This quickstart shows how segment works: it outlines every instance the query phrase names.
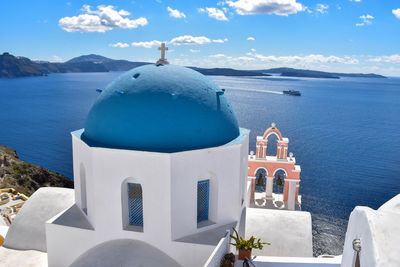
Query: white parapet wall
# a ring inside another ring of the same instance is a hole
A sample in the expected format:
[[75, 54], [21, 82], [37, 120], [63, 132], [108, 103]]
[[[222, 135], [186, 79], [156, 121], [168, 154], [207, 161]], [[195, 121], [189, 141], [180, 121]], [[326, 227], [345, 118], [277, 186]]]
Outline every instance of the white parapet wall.
[[339, 267], [341, 262], [341, 257], [339, 256], [331, 258], [323, 258], [301, 257], [276, 257], [262, 256], [258, 256], [253, 260], [253, 264], [258, 267]]
[[353, 241], [357, 239], [360, 243], [361, 249], [359, 253], [360, 267], [400, 267], [400, 194], [399, 194], [376, 210], [366, 207], [356, 207], [351, 214], [350, 217], [346, 234], [344, 249], [343, 254], [342, 267], [354, 267], [357, 255], [353, 247]]
[[229, 253], [230, 247], [230, 231], [227, 231], [225, 237], [221, 239], [211, 255], [204, 265], [204, 267], [219, 267], [223, 258], [225, 254]]
[[297, 257], [313, 257], [312, 244], [312, 228], [311, 215], [309, 212], [299, 211], [277, 210], [257, 208], [246, 208], [245, 237], [255, 236], [265, 242], [271, 243], [271, 245], [264, 246], [263, 250], [254, 250], [252, 255], [263, 256]]

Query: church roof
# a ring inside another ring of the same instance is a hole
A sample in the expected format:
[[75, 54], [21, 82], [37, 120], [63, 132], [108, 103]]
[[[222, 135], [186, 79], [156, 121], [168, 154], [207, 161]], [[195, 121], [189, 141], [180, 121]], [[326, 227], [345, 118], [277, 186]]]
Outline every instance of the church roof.
[[226, 144], [240, 135], [237, 120], [229, 103], [221, 89], [205, 76], [191, 69], [173, 65], [157, 65], [149, 64], [131, 70], [123, 74], [108, 85], [99, 97], [88, 114], [82, 139], [90, 146], [160, 152], [175, 152], [212, 147]]

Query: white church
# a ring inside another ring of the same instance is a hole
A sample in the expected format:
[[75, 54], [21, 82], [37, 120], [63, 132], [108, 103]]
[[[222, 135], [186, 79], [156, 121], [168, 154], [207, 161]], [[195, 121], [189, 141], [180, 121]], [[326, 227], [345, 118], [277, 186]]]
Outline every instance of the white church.
[[[222, 91], [200, 73], [183, 67], [165, 64], [142, 66], [125, 73], [106, 87], [89, 113], [85, 128], [72, 133], [76, 207], [82, 212], [66, 211], [47, 227], [47, 234], [54, 237], [48, 243], [49, 266], [68, 266], [76, 261], [75, 266], [84, 266], [85, 257], [99, 253], [104, 254], [102, 247], [110, 244], [118, 246], [130, 239], [129, 247], [134, 254], [137, 249], [142, 252], [134, 258], [147, 255], [151, 267], [157, 263], [164, 266], [193, 266], [197, 263], [203, 263], [213, 250], [214, 240], [218, 241], [239, 217], [244, 205], [248, 149], [248, 131], [239, 128], [235, 117]], [[68, 222], [82, 222], [79, 227], [71, 227]], [[66, 258], [66, 249], [70, 255]]]
[[[233, 227], [246, 237], [254, 235], [272, 244], [259, 251], [253, 251], [253, 266], [341, 266], [345, 267], [400, 266], [398, 255], [400, 239], [400, 194], [377, 211], [364, 207], [356, 207], [350, 218], [343, 255], [313, 258], [312, 246], [311, 215], [307, 212], [250, 207], [252, 184], [248, 175], [249, 145], [249, 130], [240, 128], [232, 108], [223, 91], [205, 76], [191, 69], [167, 64], [164, 44], [159, 62], [132, 69], [111, 82], [101, 93], [88, 114], [84, 129], [72, 132], [73, 162], [75, 189], [45, 188], [38, 190], [26, 203], [9, 228], [0, 228], [0, 232], [6, 239], [0, 250], [0, 266], [48, 266], [53, 267], [82, 266], [219, 266], [223, 255], [236, 249], [230, 245], [229, 232]], [[277, 232], [276, 227], [283, 225], [284, 229]]]

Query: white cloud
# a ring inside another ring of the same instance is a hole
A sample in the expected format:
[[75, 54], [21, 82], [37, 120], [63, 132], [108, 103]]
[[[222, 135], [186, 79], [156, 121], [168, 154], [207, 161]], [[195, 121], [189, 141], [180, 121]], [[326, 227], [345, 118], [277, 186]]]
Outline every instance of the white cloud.
[[240, 56], [236, 58], [238, 61], [254, 61], [257, 60], [251, 57], [245, 56], [244, 56]]
[[101, 5], [96, 7], [98, 9], [92, 10], [90, 5], [83, 5], [82, 10], [83, 14], [76, 16], [68, 17], [64, 17], [59, 20], [59, 24], [65, 31], [70, 32], [104, 32], [109, 31], [115, 28], [129, 29], [136, 28], [140, 26], [144, 26], [148, 24], [147, 18], [142, 17], [135, 19], [130, 19], [126, 17], [130, 15], [129, 11], [121, 10], [116, 10], [114, 6], [108, 5], [109, 6]]
[[63, 60], [60, 56], [54, 55], [53, 55], [51, 59], [53, 62], [62, 62]]
[[368, 14], [364, 15], [363, 15], [359, 17], [361, 20], [361, 22], [360, 23], [356, 23], [356, 26], [359, 27], [369, 25], [371, 25], [374, 19], [375, 18], [371, 15]]
[[256, 52], [256, 49], [252, 48], [249, 50], [252, 52]]
[[[328, 12], [329, 6], [330, 5], [319, 3], [315, 5], [316, 6], [311, 8], [309, 7], [304, 7], [304, 10], [311, 14], [324, 14]], [[339, 10], [341, 9], [339, 8], [338, 8]]]
[[240, 15], [266, 14], [273, 14], [281, 16], [287, 16], [291, 14], [295, 14], [305, 10], [304, 6], [296, 0], [241, 0], [233, 1], [229, 0], [225, 2], [232, 8], [235, 9], [236, 13]]
[[255, 41], [255, 38], [250, 36], [250, 37], [247, 38], [248, 41]]
[[116, 42], [118, 43], [110, 44], [111, 47], [120, 48], [125, 48], [129, 47], [129, 44], [128, 43], [120, 42]]
[[395, 55], [385, 56], [374, 57], [370, 59], [368, 61], [375, 62], [381, 63], [379, 62], [387, 63], [400, 63], [400, 54], [393, 54]]
[[209, 55], [210, 58], [226, 58], [227, 56], [223, 54], [212, 54], [214, 55]]
[[301, 56], [296, 55], [292, 56], [285, 56], [265, 55], [254, 53], [249, 52], [246, 56], [228, 56], [222, 53], [210, 55], [207, 57], [224, 61], [220, 64], [225, 65], [229, 63], [233, 64], [239, 61], [253, 62], [257, 62], [261, 64], [274, 64], [276, 65], [309, 66], [317, 64], [327, 64], [331, 63], [336, 64], [342, 64], [351, 65], [358, 64], [359, 60], [353, 57], [346, 56], [342, 57], [334, 56], [328, 56], [316, 54], [313, 54]]
[[217, 54], [209, 55], [208, 57], [215, 60], [219, 60], [219, 64], [220, 63], [223, 65], [239, 65], [245, 62], [252, 62], [256, 60], [255, 58], [247, 56], [228, 56], [224, 54], [220, 53], [221, 54]]
[[182, 35], [184, 36], [179, 36], [172, 39], [168, 42], [174, 45], [200, 45], [212, 43], [223, 43], [228, 41], [228, 39], [211, 39], [205, 36], [198, 36], [186, 35]]
[[222, 39], [215, 39], [211, 40], [211, 42], [216, 43], [224, 43], [228, 41], [228, 39], [226, 38]]
[[327, 13], [328, 8], [329, 10], [329, 5], [325, 4], [317, 4], [315, 10], [317, 12], [322, 14]]
[[358, 64], [359, 60], [353, 57], [349, 57], [347, 56], [343, 57], [333, 56], [326, 56], [318, 54], [312, 54], [304, 56], [267, 56], [260, 54], [252, 54], [254, 58], [264, 62], [272, 63], [289, 64], [294, 64], [298, 63], [305, 64], [317, 64], [315, 63], [322, 64], [329, 63], [352, 64]]
[[393, 9], [392, 12], [396, 18], [400, 20], [400, 8], [396, 8], [398, 9]]
[[209, 17], [213, 18], [220, 21], [228, 21], [228, 19], [225, 14], [223, 10], [221, 9], [210, 7], [206, 7], [204, 8], [200, 8], [197, 10], [201, 13], [207, 13]]
[[158, 40], [154, 40], [152, 41], [146, 41], [136, 42], [132, 42], [131, 45], [135, 47], [150, 48], [157, 46], [160, 46], [162, 42]]
[[362, 2], [362, 0], [350, 0], [350, 2]]
[[174, 9], [168, 6], [167, 9], [169, 16], [175, 18], [179, 19], [186, 18], [186, 15], [182, 12], [176, 9]]
[[[158, 46], [160, 46], [162, 42], [166, 42], [165, 43], [179, 46], [180, 45], [201, 45], [213, 43], [223, 43], [228, 42], [228, 38], [220, 39], [211, 39], [205, 36], [200, 36], [185, 35], [181, 36], [178, 36], [174, 38], [173, 38], [169, 41], [162, 41], [158, 40], [146, 41], [131, 42], [131, 46], [135, 47], [150, 48]], [[115, 47], [124, 48], [129, 46], [129, 44], [127, 43], [117, 42], [119, 43], [111, 44], [112, 47]], [[190, 49], [190, 52], [194, 53], [199, 52], [200, 52], [200, 50]], [[174, 50], [169, 50], [169, 52], [173, 51]]]

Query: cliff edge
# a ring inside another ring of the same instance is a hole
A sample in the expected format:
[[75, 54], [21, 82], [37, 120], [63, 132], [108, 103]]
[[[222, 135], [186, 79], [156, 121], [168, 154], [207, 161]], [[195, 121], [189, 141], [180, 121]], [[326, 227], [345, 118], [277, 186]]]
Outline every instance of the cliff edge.
[[20, 160], [15, 150], [0, 145], [0, 188], [6, 188], [11, 187], [16, 189], [16, 190], [29, 196], [39, 188], [42, 187], [58, 187], [73, 188], [73, 181], [62, 175], [48, 170], [42, 167]]

